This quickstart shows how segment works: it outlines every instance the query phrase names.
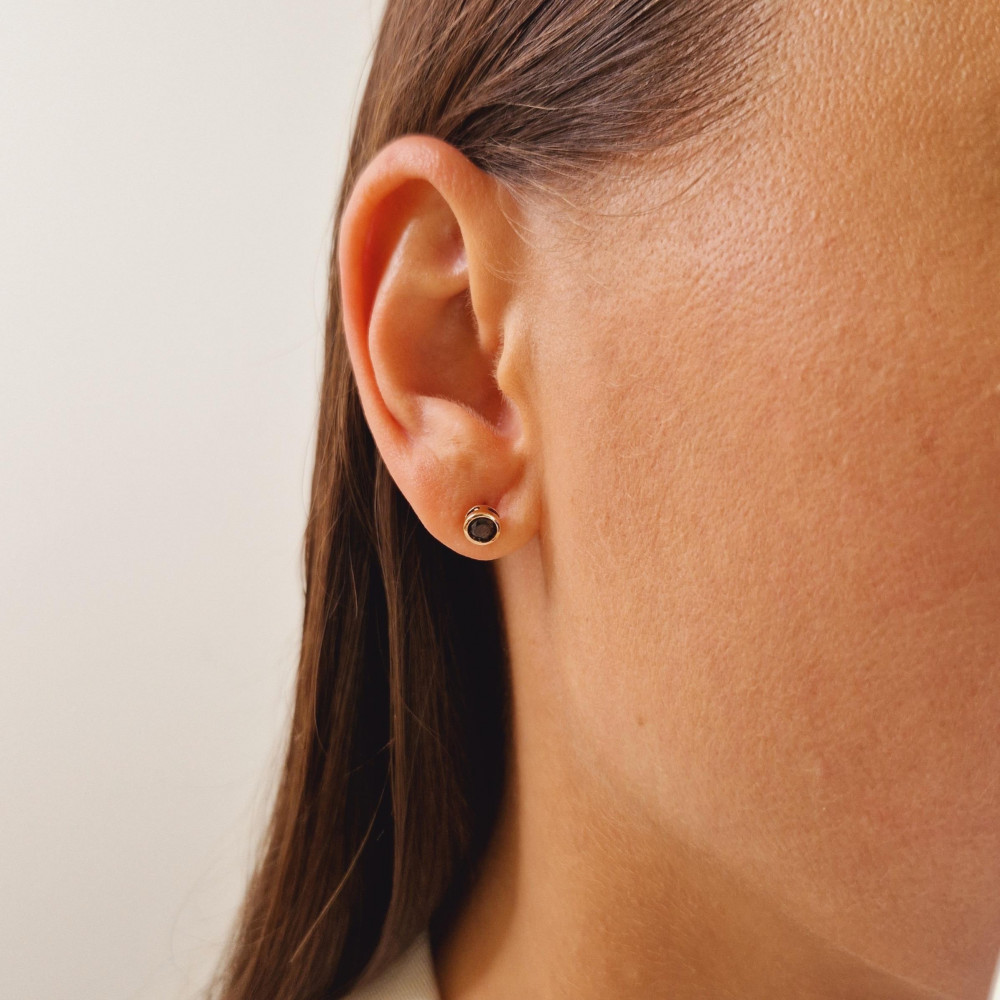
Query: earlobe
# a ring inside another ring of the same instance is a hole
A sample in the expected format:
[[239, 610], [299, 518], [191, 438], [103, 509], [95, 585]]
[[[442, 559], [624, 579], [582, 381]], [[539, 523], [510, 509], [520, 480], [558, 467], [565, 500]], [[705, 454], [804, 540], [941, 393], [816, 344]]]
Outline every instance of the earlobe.
[[[516, 548], [534, 533], [532, 485], [523, 431], [523, 399], [514, 401], [500, 390], [495, 377], [509, 334], [503, 323], [516, 287], [516, 239], [502, 188], [453, 147], [430, 136], [409, 135], [384, 147], [358, 177], [341, 220], [337, 249], [345, 335], [365, 416], [388, 471], [425, 526], [444, 544], [475, 558], [490, 558]], [[477, 503], [496, 509], [505, 529], [485, 550], [465, 533], [464, 516]]]

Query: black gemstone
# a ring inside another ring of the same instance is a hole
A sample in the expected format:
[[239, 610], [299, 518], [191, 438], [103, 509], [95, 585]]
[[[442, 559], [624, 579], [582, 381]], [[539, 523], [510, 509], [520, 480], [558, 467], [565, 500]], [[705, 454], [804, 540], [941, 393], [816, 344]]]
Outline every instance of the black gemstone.
[[489, 518], [480, 516], [473, 519], [470, 523], [468, 529], [469, 535], [474, 539], [480, 542], [489, 542], [497, 535], [497, 525]]

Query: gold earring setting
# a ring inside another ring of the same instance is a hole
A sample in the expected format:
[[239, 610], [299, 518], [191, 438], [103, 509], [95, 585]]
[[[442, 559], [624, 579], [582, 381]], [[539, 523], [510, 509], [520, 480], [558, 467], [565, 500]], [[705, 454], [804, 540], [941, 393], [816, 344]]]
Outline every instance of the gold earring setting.
[[484, 505], [478, 505], [471, 508], [465, 515], [463, 529], [467, 538], [476, 544], [483, 545], [491, 543], [498, 537], [500, 530], [500, 522], [498, 513], [494, 508]]

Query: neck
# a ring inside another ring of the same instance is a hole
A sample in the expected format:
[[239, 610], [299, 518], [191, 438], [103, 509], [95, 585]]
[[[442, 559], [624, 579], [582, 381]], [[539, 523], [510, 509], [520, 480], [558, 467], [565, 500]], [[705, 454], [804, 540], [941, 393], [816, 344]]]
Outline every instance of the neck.
[[[499, 821], [477, 881], [444, 939], [435, 947], [434, 962], [442, 1000], [604, 1000], [608, 997], [655, 1000], [733, 996], [753, 1000], [790, 996], [811, 1000], [929, 1000], [942, 997], [874, 968], [819, 939], [786, 915], [765, 887], [752, 887], [644, 811], [638, 798], [618, 789], [571, 752], [573, 725], [566, 691], [553, 692], [561, 674], [554, 650], [539, 641], [540, 629], [511, 629], [513, 712], [511, 770]], [[509, 629], [512, 608], [505, 607]]]

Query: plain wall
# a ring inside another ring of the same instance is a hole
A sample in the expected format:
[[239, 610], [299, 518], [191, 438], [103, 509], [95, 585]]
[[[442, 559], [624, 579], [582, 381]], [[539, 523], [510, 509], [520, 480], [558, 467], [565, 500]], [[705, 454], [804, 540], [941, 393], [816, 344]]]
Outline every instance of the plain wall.
[[0, 28], [0, 994], [19, 1000], [110, 1000], [197, 997], [231, 923], [266, 811], [288, 715], [302, 613], [302, 543], [313, 454], [332, 214], [353, 117], [381, 9], [381, 0], [147, 3], [4, 0]]

